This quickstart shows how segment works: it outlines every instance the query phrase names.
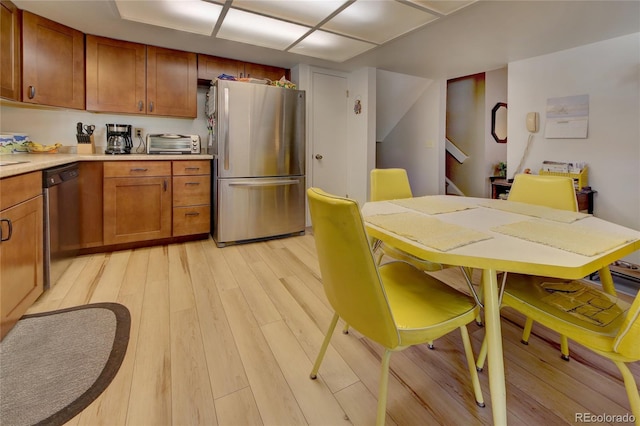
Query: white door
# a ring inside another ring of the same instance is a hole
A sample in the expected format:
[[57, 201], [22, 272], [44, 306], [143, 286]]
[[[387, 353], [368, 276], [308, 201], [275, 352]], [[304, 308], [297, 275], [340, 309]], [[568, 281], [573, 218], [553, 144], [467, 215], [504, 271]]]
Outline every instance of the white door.
[[341, 196], [347, 196], [347, 81], [345, 77], [314, 72], [312, 83], [313, 94], [312, 98], [311, 143], [311, 186], [319, 188], [329, 193]]

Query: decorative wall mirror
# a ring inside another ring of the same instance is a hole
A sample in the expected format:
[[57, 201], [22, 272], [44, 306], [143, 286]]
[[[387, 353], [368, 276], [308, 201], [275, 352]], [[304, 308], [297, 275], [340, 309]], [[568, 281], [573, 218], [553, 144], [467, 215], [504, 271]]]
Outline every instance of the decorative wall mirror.
[[499, 102], [494, 106], [492, 110], [491, 121], [491, 134], [497, 143], [507, 143], [507, 103]]

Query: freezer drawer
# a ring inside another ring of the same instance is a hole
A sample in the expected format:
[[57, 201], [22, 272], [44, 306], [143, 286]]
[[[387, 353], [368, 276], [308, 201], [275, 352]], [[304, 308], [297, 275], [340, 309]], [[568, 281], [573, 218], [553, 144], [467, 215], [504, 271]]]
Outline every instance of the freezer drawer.
[[305, 223], [305, 180], [303, 175], [292, 177], [268, 178], [226, 179], [217, 179], [216, 217], [214, 227], [214, 238], [219, 247], [229, 243], [284, 235], [304, 231]]

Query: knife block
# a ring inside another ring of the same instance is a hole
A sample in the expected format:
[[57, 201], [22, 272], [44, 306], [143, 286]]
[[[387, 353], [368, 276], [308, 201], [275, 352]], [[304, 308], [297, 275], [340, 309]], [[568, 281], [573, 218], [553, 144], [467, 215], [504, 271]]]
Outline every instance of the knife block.
[[89, 142], [78, 142], [77, 147], [77, 154], [91, 154], [95, 153], [94, 136], [90, 134], [89, 138]]

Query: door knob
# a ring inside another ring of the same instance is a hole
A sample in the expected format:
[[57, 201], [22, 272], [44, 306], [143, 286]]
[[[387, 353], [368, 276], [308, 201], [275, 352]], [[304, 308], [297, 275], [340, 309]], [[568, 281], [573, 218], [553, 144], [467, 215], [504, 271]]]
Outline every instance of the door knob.
[[321, 154], [317, 154], [316, 153], [315, 158], [319, 160], [323, 159], [323, 156]]

